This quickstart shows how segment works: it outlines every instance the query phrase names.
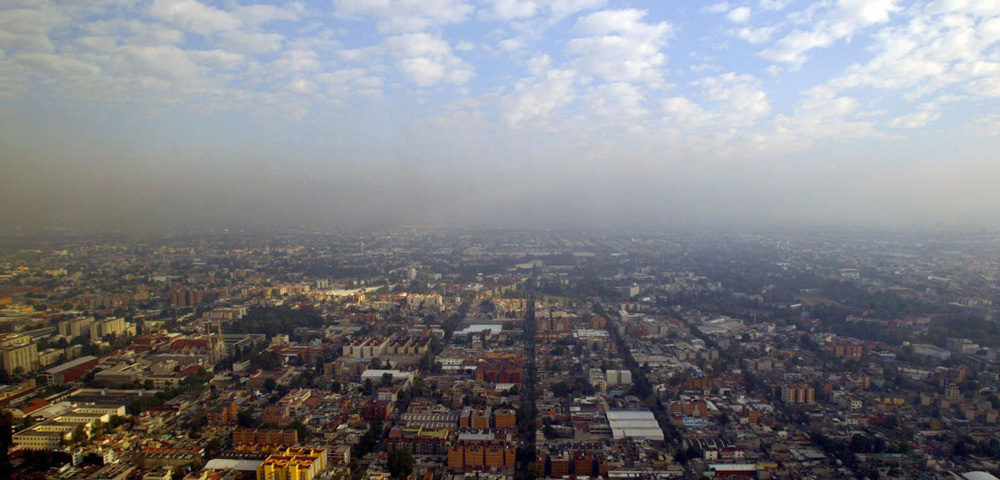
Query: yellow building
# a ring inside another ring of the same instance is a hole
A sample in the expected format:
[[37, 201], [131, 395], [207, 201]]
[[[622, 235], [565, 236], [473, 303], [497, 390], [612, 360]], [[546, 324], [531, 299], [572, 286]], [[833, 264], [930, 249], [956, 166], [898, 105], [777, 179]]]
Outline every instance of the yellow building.
[[317, 474], [325, 469], [327, 465], [327, 450], [303, 447], [291, 447], [286, 449], [281, 449], [272, 454], [258, 467], [256, 476], [257, 480], [312, 480]]
[[123, 317], [115, 317], [96, 321], [90, 325], [90, 337], [91, 341], [100, 339], [110, 334], [121, 336], [130, 333], [127, 327], [128, 325]]

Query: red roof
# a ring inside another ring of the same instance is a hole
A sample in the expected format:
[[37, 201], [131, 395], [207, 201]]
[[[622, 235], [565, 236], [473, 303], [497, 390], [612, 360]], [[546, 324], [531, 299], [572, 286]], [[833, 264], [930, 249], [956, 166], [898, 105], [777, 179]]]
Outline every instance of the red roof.
[[28, 401], [27, 405], [22, 410], [25, 414], [29, 414], [40, 409], [50, 405], [52, 403], [42, 398], [35, 398]]

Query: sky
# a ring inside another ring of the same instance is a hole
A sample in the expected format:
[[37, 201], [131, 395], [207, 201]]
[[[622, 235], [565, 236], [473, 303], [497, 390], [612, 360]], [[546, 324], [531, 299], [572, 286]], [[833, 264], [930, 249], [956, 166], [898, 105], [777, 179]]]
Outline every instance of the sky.
[[105, 229], [166, 228], [191, 226], [425, 224], [596, 226], [687, 223], [807, 225], [998, 225], [1000, 208], [1000, 0], [744, 0], [722, 1], [508, 0], [338, 0], [262, 3], [229, 0], [8, 0], [0, 3], [0, 223]]

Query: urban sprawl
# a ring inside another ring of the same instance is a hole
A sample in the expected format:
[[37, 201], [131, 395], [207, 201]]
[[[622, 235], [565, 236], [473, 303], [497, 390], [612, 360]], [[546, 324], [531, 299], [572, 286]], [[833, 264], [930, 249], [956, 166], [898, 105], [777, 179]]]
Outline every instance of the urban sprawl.
[[847, 231], [670, 233], [649, 231], [449, 230], [414, 227], [382, 232], [230, 231], [165, 235], [154, 239], [57, 231], [7, 234], [0, 243], [0, 478], [191, 480], [421, 479], [425, 480], [632, 479], [797, 479], [868, 478], [991, 480], [1000, 472], [1000, 241], [995, 234]]

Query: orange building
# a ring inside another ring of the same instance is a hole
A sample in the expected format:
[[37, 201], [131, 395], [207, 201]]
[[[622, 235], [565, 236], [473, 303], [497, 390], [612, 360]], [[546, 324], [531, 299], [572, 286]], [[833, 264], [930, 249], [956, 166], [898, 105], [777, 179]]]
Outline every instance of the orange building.
[[516, 424], [516, 415], [513, 410], [504, 408], [494, 411], [494, 425], [496, 429], [513, 428]]
[[233, 446], [260, 445], [264, 445], [288, 447], [293, 446], [298, 443], [298, 432], [293, 429], [273, 429], [263, 428], [259, 429], [237, 428], [233, 431], [232, 438]]
[[782, 387], [781, 395], [782, 399], [785, 403], [815, 403], [815, 390], [812, 386], [799, 384]]
[[549, 464], [547, 470], [550, 471], [550, 476], [555, 477], [561, 477], [570, 474], [570, 460], [567, 455], [556, 457], [549, 457]]
[[477, 380], [498, 383], [520, 383], [523, 364], [523, 359], [520, 355], [508, 353], [488, 353], [481, 356], [477, 359], [477, 363], [476, 376]]
[[454, 471], [501, 470], [508, 470], [514, 467], [516, 448], [512, 436], [497, 436], [491, 433], [462, 433], [458, 438], [448, 449], [448, 468]]
[[235, 402], [230, 400], [228, 401], [222, 401], [214, 407], [210, 408], [206, 413], [206, 420], [211, 425], [222, 425], [234, 423], [237, 421], [238, 408]]
[[172, 305], [176, 307], [195, 306], [202, 303], [203, 297], [202, 292], [184, 287], [173, 288], [171, 292], [171, 299]]
[[845, 358], [861, 358], [864, 353], [864, 347], [860, 343], [850, 342], [844, 342], [831, 345], [828, 345], [826, 349], [831, 353], [838, 357]]
[[475, 409], [472, 414], [470, 426], [475, 429], [482, 429], [484, 430], [490, 428], [490, 422], [491, 408], [487, 407], [485, 408]]
[[464, 466], [464, 448], [458, 445], [454, 445], [449, 448], [448, 453], [448, 464], [449, 468], [453, 469], [457, 469]]
[[284, 405], [279, 404], [277, 405], [271, 405], [265, 408], [262, 419], [262, 423], [268, 425], [285, 425], [291, 421], [288, 404]]
[[463, 459], [463, 466], [467, 469], [474, 469], [478, 467], [482, 467], [485, 463], [484, 446], [477, 443], [469, 443], [462, 446], [464, 452]]

